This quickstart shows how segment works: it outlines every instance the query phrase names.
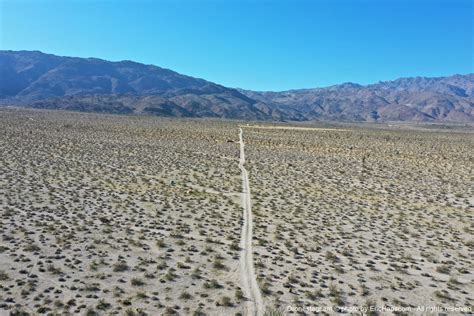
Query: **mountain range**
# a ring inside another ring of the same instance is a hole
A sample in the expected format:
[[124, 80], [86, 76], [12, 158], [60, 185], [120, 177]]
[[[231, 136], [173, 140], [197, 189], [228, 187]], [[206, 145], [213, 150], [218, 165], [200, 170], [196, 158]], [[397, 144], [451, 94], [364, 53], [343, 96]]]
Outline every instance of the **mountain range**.
[[446, 122], [474, 122], [474, 74], [456, 75], [446, 77], [428, 78], [424, 77], [404, 78], [367, 85], [348, 83], [322, 88], [292, 90], [280, 92], [263, 92], [229, 88], [203, 79], [195, 78], [152, 65], [146, 65], [131, 61], [114, 62], [93, 58], [62, 57], [35, 51], [0, 51], [0, 105], [10, 105], [40, 108], [127, 114], [143, 114], [180, 117], [208, 117], [253, 120], [300, 121], [318, 120], [341, 121], [409, 121]]

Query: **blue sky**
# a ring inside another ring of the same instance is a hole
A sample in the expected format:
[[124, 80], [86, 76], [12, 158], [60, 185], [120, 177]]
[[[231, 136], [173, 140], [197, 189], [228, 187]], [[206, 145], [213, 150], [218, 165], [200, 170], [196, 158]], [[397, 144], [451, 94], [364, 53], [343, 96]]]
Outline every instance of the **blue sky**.
[[259, 90], [280, 90], [326, 86], [349, 81], [364, 84], [410, 76], [436, 76], [474, 72], [473, 0], [332, 0], [319, 1], [289, 0], [285, 1], [253, 0], [216, 0], [100, 1], [80, 0], [48, 1], [0, 0], [0, 49], [19, 50], [38, 50], [59, 55], [101, 58], [111, 60], [127, 59], [168, 68], [189, 75], [203, 78], [228, 86]]

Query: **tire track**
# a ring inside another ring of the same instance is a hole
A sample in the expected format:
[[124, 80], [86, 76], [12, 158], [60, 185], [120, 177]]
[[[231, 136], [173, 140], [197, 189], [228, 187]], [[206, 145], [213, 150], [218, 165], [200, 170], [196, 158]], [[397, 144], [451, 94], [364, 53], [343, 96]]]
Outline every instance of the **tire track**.
[[253, 261], [252, 239], [253, 221], [251, 208], [250, 187], [248, 177], [248, 173], [244, 166], [245, 162], [245, 157], [243, 137], [243, 130], [239, 127], [239, 134], [240, 154], [239, 167], [242, 173], [242, 186], [243, 190], [242, 194], [243, 216], [243, 222], [240, 246], [241, 250], [240, 259], [240, 270], [243, 294], [248, 299], [244, 304], [244, 309], [245, 315], [263, 315], [264, 307], [259, 287], [255, 275]]

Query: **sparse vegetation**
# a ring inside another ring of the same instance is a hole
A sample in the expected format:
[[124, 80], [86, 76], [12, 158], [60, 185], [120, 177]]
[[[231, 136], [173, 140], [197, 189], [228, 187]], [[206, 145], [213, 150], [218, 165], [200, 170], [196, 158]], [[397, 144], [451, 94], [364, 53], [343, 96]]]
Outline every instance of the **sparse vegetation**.
[[[224, 315], [242, 314], [242, 306], [247, 303], [238, 280], [242, 212], [240, 197], [242, 183], [237, 165], [238, 145], [227, 140], [236, 140], [238, 122], [165, 119], [2, 108], [0, 112], [0, 174], [1, 232], [0, 312], [8, 313], [29, 305], [34, 314], [124, 314], [128, 315], [193, 314], [200, 315], [214, 309]], [[254, 216], [254, 266], [263, 299], [267, 308], [265, 315], [282, 315], [280, 306], [374, 305], [470, 303], [469, 281], [472, 274], [472, 189], [467, 185], [472, 179], [472, 133], [467, 129], [434, 130], [425, 126], [347, 125], [337, 130], [264, 129], [245, 127], [246, 165], [250, 178]]]
[[[252, 186], [252, 201], [258, 215], [254, 217], [254, 258], [256, 274], [271, 285], [271, 295], [263, 295], [268, 306], [313, 306], [316, 301], [318, 306], [361, 306], [375, 302], [388, 305], [399, 305], [398, 296], [403, 296], [403, 304], [414, 305], [440, 303], [454, 297], [461, 302], [468, 301], [466, 285], [450, 281], [454, 275], [472, 274], [472, 265], [468, 259], [472, 237], [466, 225], [472, 216], [472, 200], [465, 199], [473, 193], [466, 185], [473, 176], [469, 163], [473, 146], [472, 129], [442, 132], [429, 126], [399, 125], [368, 126], [351, 124], [329, 126], [321, 123], [318, 130], [292, 128], [289, 123], [283, 130], [269, 124], [245, 128], [247, 168]], [[315, 285], [322, 286], [318, 291], [313, 290]], [[393, 295], [382, 296], [388, 290]]]

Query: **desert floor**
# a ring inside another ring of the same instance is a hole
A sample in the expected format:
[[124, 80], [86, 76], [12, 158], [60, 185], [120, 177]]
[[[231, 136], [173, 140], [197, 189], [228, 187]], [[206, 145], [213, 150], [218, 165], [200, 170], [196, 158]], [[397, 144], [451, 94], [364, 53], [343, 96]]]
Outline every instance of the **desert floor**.
[[255, 263], [260, 285], [268, 306], [291, 307], [311, 308], [364, 306], [402, 308], [433, 307], [431, 306], [473, 308], [474, 198], [473, 189], [474, 135], [470, 129], [447, 129], [440, 126], [410, 126], [346, 125], [339, 128], [281, 128], [256, 126], [246, 127], [248, 169], [253, 190], [253, 209], [255, 221]]
[[355, 124], [298, 126], [244, 123], [235, 121], [174, 119], [2, 108], [0, 112], [0, 313], [25, 312], [30, 314], [137, 315], [234, 315], [243, 313], [246, 300], [243, 293], [240, 267], [242, 215], [242, 180], [239, 165], [239, 125], [243, 130], [246, 157], [245, 167], [249, 174], [253, 219], [253, 262], [264, 305], [270, 311], [288, 314], [303, 313], [300, 308], [368, 306], [473, 306], [474, 204], [474, 129], [464, 126]]

